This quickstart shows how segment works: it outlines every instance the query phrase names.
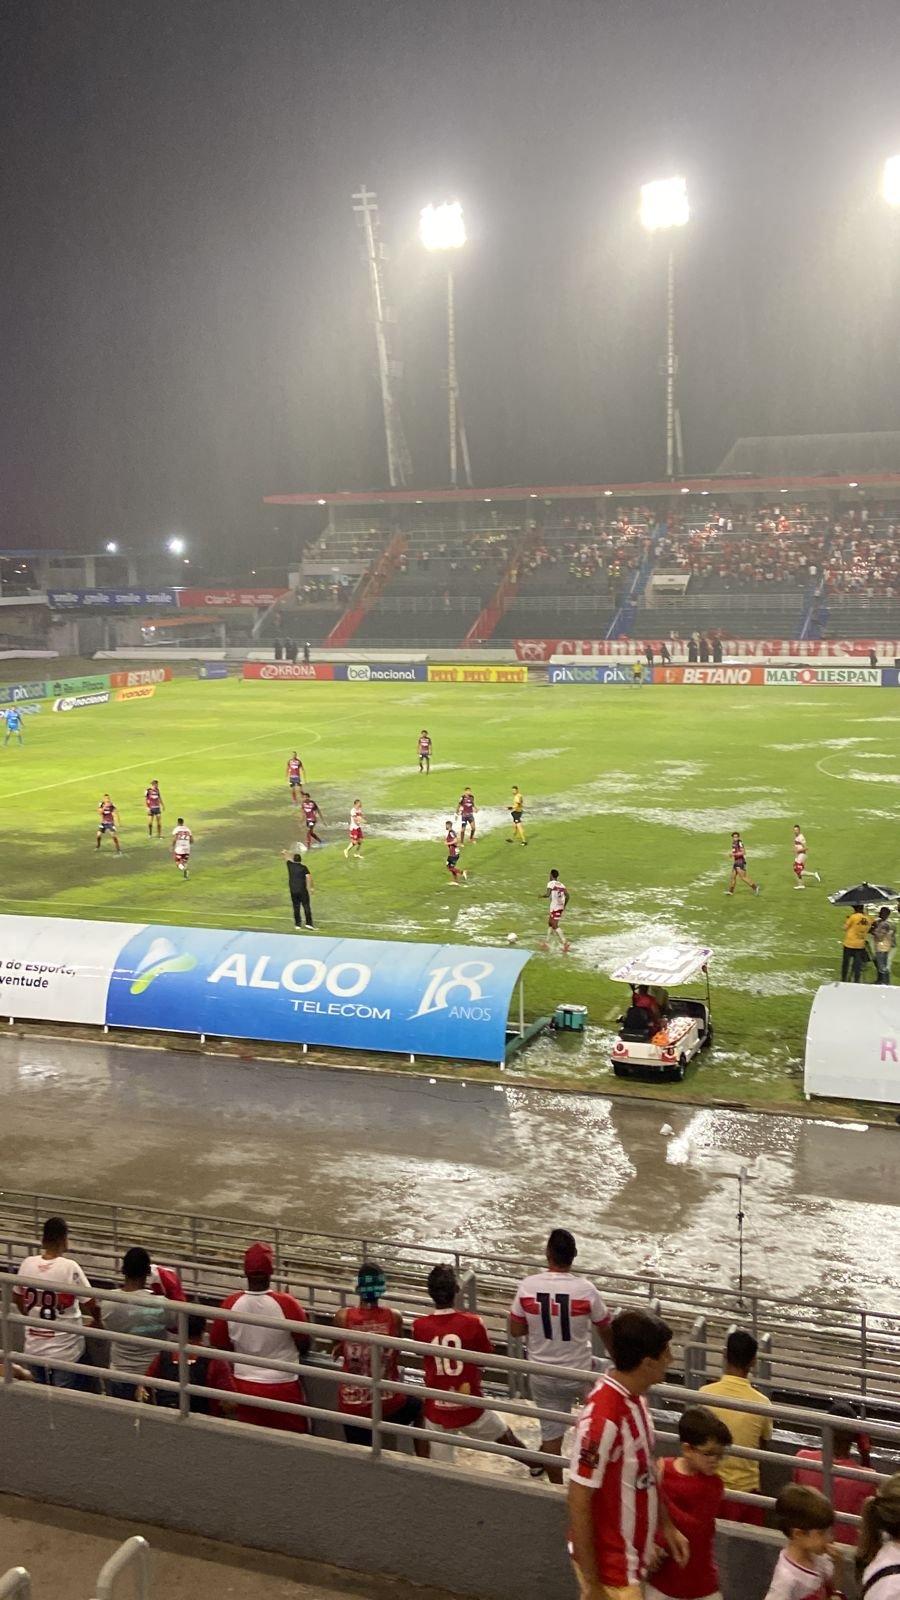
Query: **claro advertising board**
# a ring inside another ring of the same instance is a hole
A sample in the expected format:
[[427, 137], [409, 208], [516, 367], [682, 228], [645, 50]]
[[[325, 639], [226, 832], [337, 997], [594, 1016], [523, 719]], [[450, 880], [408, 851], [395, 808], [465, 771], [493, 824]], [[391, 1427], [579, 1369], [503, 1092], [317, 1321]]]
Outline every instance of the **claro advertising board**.
[[498, 948], [432, 945], [314, 937], [299, 944], [290, 936], [229, 930], [0, 916], [0, 1014], [13, 1017], [273, 1041], [500, 1062], [504, 1059], [507, 1017], [514, 988], [531, 952]]

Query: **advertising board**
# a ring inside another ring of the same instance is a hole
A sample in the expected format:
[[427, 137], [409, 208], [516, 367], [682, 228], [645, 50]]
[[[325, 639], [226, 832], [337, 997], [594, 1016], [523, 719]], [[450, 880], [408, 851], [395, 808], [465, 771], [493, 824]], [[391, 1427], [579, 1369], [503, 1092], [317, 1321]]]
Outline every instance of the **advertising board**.
[[172, 607], [176, 606], [176, 590], [167, 588], [148, 590], [133, 588], [118, 588], [114, 589], [78, 589], [48, 590], [47, 595], [48, 606], [53, 610], [74, 609], [110, 610], [118, 608], [143, 606]]
[[811, 686], [824, 685], [832, 687], [841, 685], [852, 686], [882, 686], [882, 672], [880, 668], [843, 666], [768, 667], [764, 669], [766, 686]]
[[229, 930], [0, 916], [0, 1015], [327, 1046], [500, 1062], [504, 1059], [507, 1017], [514, 986], [532, 953], [504, 948], [451, 946], [312, 937], [299, 946], [290, 936]]
[[21, 701], [45, 698], [46, 692], [46, 683], [42, 680], [23, 684], [7, 685], [0, 687], [0, 706]]
[[416, 681], [423, 682], [428, 680], [428, 669], [424, 663], [384, 663], [380, 662], [376, 664], [354, 663], [346, 665], [334, 665], [334, 678], [338, 681], [365, 682], [379, 682], [390, 681], [405, 682]]
[[131, 687], [143, 684], [156, 684], [172, 681], [172, 668], [168, 666], [158, 666], [153, 667], [114, 672], [110, 674], [109, 682], [111, 688], [122, 688]]
[[245, 680], [282, 681], [333, 681], [335, 673], [334, 665], [328, 663], [318, 663], [314, 664], [282, 662], [247, 662], [243, 664], [242, 675]]
[[153, 684], [145, 684], [117, 690], [114, 695], [115, 702], [127, 702], [133, 700], [152, 698], [155, 693], [157, 685]]
[[[634, 684], [634, 679], [630, 666], [610, 663], [605, 665], [581, 665], [563, 666], [556, 663], [547, 668], [547, 684]], [[655, 672], [645, 667], [643, 675], [643, 682], [654, 682]]]
[[200, 664], [197, 671], [197, 678], [211, 680], [226, 680], [229, 676], [229, 669], [226, 662], [206, 662]]
[[48, 679], [44, 687], [44, 695], [49, 698], [64, 696], [100, 693], [110, 688], [111, 684], [110, 676], [105, 674], [85, 675], [71, 678]]
[[472, 684], [480, 683], [501, 684], [526, 684], [528, 677], [527, 666], [504, 666], [490, 665], [478, 666], [456, 665], [429, 665], [427, 669], [428, 682], [446, 682]]
[[900, 1105], [900, 991], [889, 985], [834, 983], [822, 986], [816, 991], [808, 1021], [804, 1066], [804, 1088], [806, 1095], [816, 1094], [829, 1098]]
[[178, 608], [230, 607], [252, 607], [272, 605], [290, 593], [289, 589], [279, 588], [248, 587], [244, 588], [211, 588], [207, 589], [187, 588], [176, 590]]
[[659, 667], [653, 668], [653, 683], [660, 684], [708, 685], [729, 686], [762, 686], [765, 682], [765, 670], [762, 666], [754, 667], [745, 665], [679, 666]]
[[55, 699], [53, 703], [53, 712], [68, 712], [73, 710], [92, 707], [108, 703], [111, 697], [109, 690], [97, 693], [68, 696]]

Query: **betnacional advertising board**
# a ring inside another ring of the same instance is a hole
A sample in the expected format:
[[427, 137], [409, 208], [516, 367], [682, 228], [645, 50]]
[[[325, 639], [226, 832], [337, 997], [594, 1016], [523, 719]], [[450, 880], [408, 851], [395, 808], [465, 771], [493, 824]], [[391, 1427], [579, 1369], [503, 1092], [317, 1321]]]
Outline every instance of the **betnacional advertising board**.
[[507, 1020], [514, 987], [532, 952], [505, 948], [449, 946], [314, 937], [301, 943], [287, 935], [229, 930], [0, 916], [0, 1016], [196, 1034], [496, 1062], [504, 1060]]
[[334, 665], [334, 677], [336, 681], [361, 682], [424, 682], [428, 680], [428, 669], [424, 663], [389, 663], [380, 662], [371, 664], [361, 663], [353, 663], [345, 665]]

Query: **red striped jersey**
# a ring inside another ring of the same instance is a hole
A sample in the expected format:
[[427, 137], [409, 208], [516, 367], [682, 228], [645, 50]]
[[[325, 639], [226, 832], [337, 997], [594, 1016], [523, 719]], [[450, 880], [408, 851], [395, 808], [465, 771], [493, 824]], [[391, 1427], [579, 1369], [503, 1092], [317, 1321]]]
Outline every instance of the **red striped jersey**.
[[644, 1399], [635, 1397], [608, 1375], [595, 1386], [577, 1422], [570, 1466], [570, 1481], [593, 1490], [591, 1504], [595, 1555], [600, 1585], [617, 1588], [638, 1584], [646, 1574], [653, 1547], [658, 1515], [658, 1493], [654, 1459], [654, 1428]]
[[526, 1321], [528, 1326], [527, 1339], [529, 1359], [590, 1370], [592, 1365], [591, 1325], [604, 1329], [611, 1321], [610, 1313], [595, 1286], [588, 1280], [571, 1272], [546, 1270], [527, 1277], [520, 1282], [509, 1315]]

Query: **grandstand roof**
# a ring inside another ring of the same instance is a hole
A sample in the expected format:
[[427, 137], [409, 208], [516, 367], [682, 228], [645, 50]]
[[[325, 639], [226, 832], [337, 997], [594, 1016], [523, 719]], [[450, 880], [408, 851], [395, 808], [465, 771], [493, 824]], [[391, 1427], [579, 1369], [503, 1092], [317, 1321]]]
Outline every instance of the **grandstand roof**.
[[744, 437], [738, 439], [720, 464], [716, 476], [731, 474], [769, 476], [781, 473], [843, 475], [858, 481], [870, 474], [892, 478], [900, 471], [900, 432]]
[[[672, 496], [675, 492], [729, 494], [792, 493], [849, 488], [876, 489], [900, 488], [900, 434], [851, 436], [847, 437], [895, 439], [899, 442], [893, 470], [864, 472], [853, 466], [809, 476], [786, 472], [762, 477], [736, 471], [669, 481], [570, 485], [506, 486], [472, 489], [422, 489], [338, 491], [267, 495], [264, 504], [290, 506], [366, 507], [506, 502], [523, 502], [529, 499], [558, 500], [586, 500], [617, 496], [648, 498]], [[750, 440], [738, 443], [762, 444], [779, 441]], [[836, 439], [843, 436], [817, 436]]]

